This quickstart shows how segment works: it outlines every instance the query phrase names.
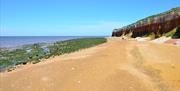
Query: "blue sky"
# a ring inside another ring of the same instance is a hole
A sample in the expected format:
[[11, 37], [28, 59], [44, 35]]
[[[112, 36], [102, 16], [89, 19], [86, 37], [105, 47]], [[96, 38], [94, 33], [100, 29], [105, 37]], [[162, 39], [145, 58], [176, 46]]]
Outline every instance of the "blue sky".
[[115, 28], [119, 28], [126, 25], [153, 14], [159, 13], [170, 9], [174, 7], [180, 6], [180, 0], [0, 0], [0, 29], [1, 27], [0, 34], [2, 36], [110, 36], [113, 29]]

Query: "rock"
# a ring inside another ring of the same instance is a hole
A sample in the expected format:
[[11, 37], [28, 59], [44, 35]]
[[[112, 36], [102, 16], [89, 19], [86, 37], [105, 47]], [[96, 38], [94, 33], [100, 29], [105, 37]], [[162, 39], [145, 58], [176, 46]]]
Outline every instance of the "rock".
[[163, 36], [164, 37], [162, 37], [152, 40], [152, 42], [161, 43], [163, 43], [171, 39], [169, 36], [168, 38]]

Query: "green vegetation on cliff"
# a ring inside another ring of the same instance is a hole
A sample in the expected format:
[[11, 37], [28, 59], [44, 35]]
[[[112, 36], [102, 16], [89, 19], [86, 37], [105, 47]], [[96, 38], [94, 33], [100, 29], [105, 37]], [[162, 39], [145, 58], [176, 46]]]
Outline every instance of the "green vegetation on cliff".
[[177, 27], [172, 30], [168, 32], [163, 34], [163, 36], [170, 37], [172, 37], [176, 32], [178, 27]]
[[144, 36], [142, 37], [150, 37], [151, 39], [155, 39], [157, 37], [165, 36], [166, 37], [179, 38], [180, 36], [180, 34], [176, 34], [179, 33], [179, 29], [178, 31], [179, 27], [177, 27], [175, 28], [170, 31], [166, 33], [160, 34], [161, 33], [156, 34], [152, 32], [153, 33], [147, 34]]

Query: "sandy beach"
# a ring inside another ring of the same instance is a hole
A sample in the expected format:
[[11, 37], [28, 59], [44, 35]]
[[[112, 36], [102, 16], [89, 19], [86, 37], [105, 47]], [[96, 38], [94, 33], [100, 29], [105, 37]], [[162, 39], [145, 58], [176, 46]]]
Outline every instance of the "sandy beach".
[[172, 44], [154, 43], [146, 41], [125, 40], [121, 40], [118, 38], [107, 38], [108, 42], [91, 48], [81, 50], [73, 53], [55, 57], [47, 59], [37, 64], [29, 64], [21, 67], [9, 72], [0, 73], [0, 91], [180, 91], [180, 46], [170, 45]]

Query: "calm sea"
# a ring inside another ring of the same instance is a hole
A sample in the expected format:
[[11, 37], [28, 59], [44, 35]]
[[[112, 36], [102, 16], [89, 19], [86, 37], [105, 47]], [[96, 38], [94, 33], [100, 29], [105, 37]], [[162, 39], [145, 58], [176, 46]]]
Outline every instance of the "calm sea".
[[0, 36], [0, 48], [12, 48], [28, 44], [41, 43], [54, 43], [52, 42], [67, 40], [79, 38], [89, 38], [93, 36]]

